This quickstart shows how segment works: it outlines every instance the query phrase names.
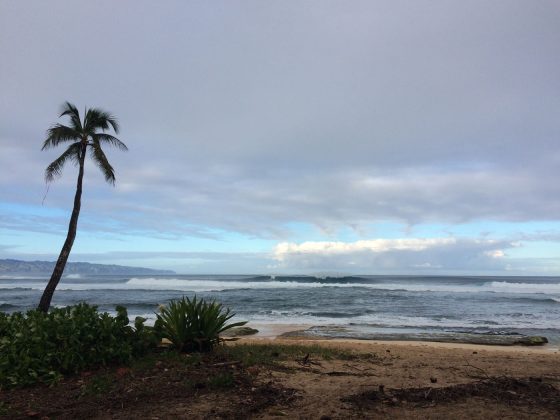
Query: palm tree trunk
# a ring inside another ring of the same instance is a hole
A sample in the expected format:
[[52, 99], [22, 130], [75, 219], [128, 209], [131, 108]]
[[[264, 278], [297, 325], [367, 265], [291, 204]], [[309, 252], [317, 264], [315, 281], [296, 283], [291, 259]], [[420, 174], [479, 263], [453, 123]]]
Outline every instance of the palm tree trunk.
[[39, 304], [38, 309], [44, 312], [48, 312], [54, 292], [61, 278], [70, 253], [76, 236], [77, 226], [81, 204], [82, 186], [84, 171], [84, 166], [87, 144], [84, 143], [79, 158], [79, 171], [73, 209], [69, 224], [67, 236], [57, 261], [50, 279], [44, 291]]

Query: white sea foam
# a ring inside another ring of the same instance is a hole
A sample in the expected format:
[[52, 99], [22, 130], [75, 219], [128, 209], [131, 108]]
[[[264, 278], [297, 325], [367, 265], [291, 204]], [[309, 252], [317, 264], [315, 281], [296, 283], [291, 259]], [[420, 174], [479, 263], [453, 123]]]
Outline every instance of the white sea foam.
[[[125, 282], [96, 282], [72, 283], [70, 280], [79, 278], [66, 276], [58, 286], [57, 290], [167, 290], [191, 292], [203, 292], [242, 289], [302, 289], [331, 287], [348, 288], [357, 287], [382, 290], [401, 290], [413, 292], [471, 293], [487, 292], [517, 294], [541, 294], [550, 295], [551, 299], [560, 302], [560, 283], [517, 283], [502, 281], [494, 281], [481, 284], [440, 284], [415, 282], [375, 283], [356, 283], [308, 281], [284, 281], [276, 280], [264, 281], [260, 280], [254, 281], [225, 280], [166, 278], [132, 278]], [[16, 281], [7, 283], [0, 282], [0, 289], [27, 288], [42, 290], [45, 286], [44, 282], [31, 281], [23, 282]], [[9, 277], [16, 280], [17, 278]], [[22, 279], [30, 279], [26, 277]]]
[[[459, 328], [501, 328], [505, 329], [512, 328], [536, 328], [535, 321], [530, 319], [502, 319], [498, 326], [494, 323], [482, 323], [476, 320], [468, 320], [436, 319], [418, 316], [400, 316], [384, 314], [342, 318], [318, 317], [299, 312], [270, 311], [266, 314], [238, 314], [236, 318], [259, 324], [281, 325], [285, 324], [302, 325], [353, 325], [365, 327], [392, 328], [444, 328], [448, 329]], [[147, 320], [145, 325], [153, 325], [156, 318], [156, 312], [139, 314]], [[551, 328], [560, 328], [560, 322], [546, 325]], [[137, 314], [130, 315], [131, 319]], [[109, 313], [116, 314], [113, 310]]]
[[420, 292], [429, 292], [474, 293], [479, 292], [528, 293], [560, 294], [560, 283], [514, 283], [493, 281], [477, 285], [430, 284], [414, 283], [410, 284], [402, 283], [336, 283], [281, 281], [276, 280], [268, 281], [222, 281], [214, 280], [137, 278], [132, 278], [125, 284], [131, 288], [153, 289], [160, 290], [198, 291], [216, 291], [238, 289], [264, 289], [297, 288], [346, 287], [360, 287], [374, 289], [415, 291]]
[[555, 294], [560, 293], [560, 283], [521, 283], [499, 282], [495, 281], [490, 283], [491, 290], [496, 292], [517, 293], [541, 293], [548, 294], [553, 293]]
[[0, 275], [0, 280], [4, 279], [13, 280], [30, 280], [47, 279], [50, 277], [47, 275], [40, 276], [36, 275], [16, 275], [18, 276], [10, 275]]
[[317, 317], [302, 313], [292, 312], [285, 312], [279, 313], [273, 311], [268, 314], [252, 314], [248, 316], [237, 316], [255, 323], [274, 324], [295, 324], [318, 325], [358, 325], [385, 328], [444, 328], [450, 330], [457, 328], [496, 329], [549, 328], [560, 328], [560, 320], [551, 318], [546, 320], [533, 318], [531, 314], [521, 317], [512, 317], [505, 315], [496, 317], [491, 321], [483, 322], [478, 319], [437, 319], [420, 316], [404, 316], [385, 314], [371, 314], [355, 317], [341, 318]]
[[135, 288], [142, 289], [170, 290], [203, 292], [204, 291], [216, 291], [240, 289], [269, 289], [292, 288], [319, 288], [328, 286], [349, 287], [357, 286], [355, 284], [337, 283], [304, 282], [288, 281], [279, 281], [275, 280], [269, 281], [226, 281], [199, 279], [167, 279], [145, 278], [132, 278], [126, 284]]

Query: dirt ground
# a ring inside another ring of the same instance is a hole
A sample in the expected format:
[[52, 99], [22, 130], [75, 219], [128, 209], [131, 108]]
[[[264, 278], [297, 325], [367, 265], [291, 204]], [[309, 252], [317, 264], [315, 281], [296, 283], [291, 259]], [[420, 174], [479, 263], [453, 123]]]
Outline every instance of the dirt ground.
[[[353, 350], [360, 354], [371, 354], [373, 357], [347, 361], [341, 360], [315, 361], [303, 366], [295, 361], [291, 363], [297, 373], [267, 371], [268, 381], [297, 390], [300, 397], [282, 412], [290, 418], [435, 418], [447, 419], [474, 418], [560, 418], [560, 357], [559, 353], [519, 348], [498, 348], [482, 346], [428, 344], [424, 343], [382, 343], [322, 341], [320, 345]], [[256, 418], [273, 418], [278, 406], [258, 414]]]
[[[325, 419], [368, 418], [555, 418], [560, 418], [560, 354], [555, 351], [459, 345], [438, 345], [422, 343], [385, 343], [325, 341], [297, 341], [302, 347], [298, 354], [284, 352], [282, 345], [294, 345], [294, 340], [243, 340], [241, 344], [269, 346], [275, 363], [257, 360], [243, 361], [227, 351], [209, 355], [157, 355], [131, 367], [109, 368], [66, 379], [53, 387], [41, 386], [0, 392], [0, 418], [190, 418], [249, 418], [262, 419], [279, 418]], [[340, 351], [334, 356], [317, 352], [312, 346], [318, 344], [323, 348]]]

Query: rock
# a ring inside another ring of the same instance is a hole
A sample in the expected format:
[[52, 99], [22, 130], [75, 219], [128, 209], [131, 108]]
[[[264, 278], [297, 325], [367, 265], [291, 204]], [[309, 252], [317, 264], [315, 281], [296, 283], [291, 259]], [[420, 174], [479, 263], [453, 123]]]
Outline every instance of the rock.
[[[432, 332], [404, 332], [388, 332], [377, 331], [373, 332], [366, 332], [358, 330], [351, 326], [346, 327], [325, 325], [326, 326], [314, 326], [305, 330], [293, 331], [279, 335], [285, 338], [355, 339], [364, 340], [387, 341], [393, 340], [402, 341], [420, 341], [473, 344], [507, 346], [518, 345], [536, 346], [548, 343], [547, 337], [537, 336], [527, 336], [514, 332], [494, 332], [482, 333], [450, 331]], [[387, 354], [392, 351], [386, 349]]]
[[221, 334], [221, 336], [226, 337], [232, 337], [245, 336], [257, 334], [259, 331], [256, 329], [250, 327], [244, 326], [240, 326], [242, 327], [235, 327], [225, 331]]
[[297, 330], [295, 331], [291, 331], [285, 332], [279, 335], [280, 338], [314, 338], [314, 337], [310, 332], [309, 330]]
[[540, 336], [523, 336], [517, 340], [515, 344], [520, 344], [528, 346], [532, 346], [543, 345], [548, 343], [548, 339], [546, 337]]

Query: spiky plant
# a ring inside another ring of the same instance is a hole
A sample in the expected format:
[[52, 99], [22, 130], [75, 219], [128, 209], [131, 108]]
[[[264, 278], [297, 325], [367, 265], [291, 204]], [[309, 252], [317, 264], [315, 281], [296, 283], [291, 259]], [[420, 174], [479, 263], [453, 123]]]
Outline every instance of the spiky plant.
[[169, 339], [177, 350], [186, 352], [193, 351], [210, 351], [219, 341], [219, 334], [233, 327], [245, 325], [246, 321], [228, 324], [227, 322], [236, 314], [230, 312], [230, 308], [224, 308], [222, 304], [215, 301], [206, 301], [195, 296], [192, 300], [187, 297], [177, 300], [170, 301], [168, 305], [160, 308], [160, 314], [157, 315], [156, 328], [164, 338]]
[[65, 143], [70, 143], [66, 150], [45, 169], [45, 178], [47, 182], [51, 182], [61, 175], [65, 163], [69, 161], [79, 168], [74, 204], [69, 224], [67, 236], [49, 281], [41, 298], [38, 309], [47, 313], [55, 290], [60, 280], [73, 245], [77, 230], [77, 224], [80, 210], [85, 160], [88, 150], [95, 164], [99, 167], [108, 183], [115, 185], [115, 173], [102, 148], [105, 145], [114, 146], [124, 151], [128, 150], [126, 145], [114, 136], [105, 132], [112, 128], [115, 134], [118, 134], [119, 126], [116, 118], [109, 113], [97, 108], [86, 109], [82, 119], [77, 108], [73, 104], [66, 102], [59, 117], [69, 117], [69, 125], [56, 124], [47, 130], [47, 137], [42, 146], [42, 150], [50, 149]]

